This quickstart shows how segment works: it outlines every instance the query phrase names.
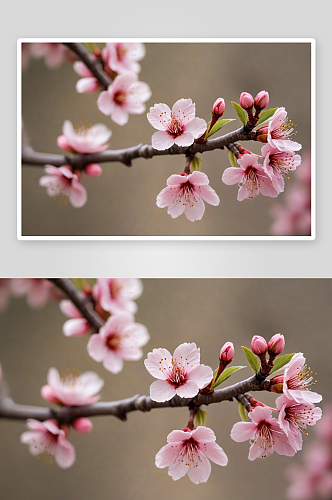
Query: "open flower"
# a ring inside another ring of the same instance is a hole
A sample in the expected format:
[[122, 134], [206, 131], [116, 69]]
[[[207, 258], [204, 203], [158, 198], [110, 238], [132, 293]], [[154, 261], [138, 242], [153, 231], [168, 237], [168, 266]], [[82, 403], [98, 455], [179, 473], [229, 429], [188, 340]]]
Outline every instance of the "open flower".
[[97, 394], [104, 385], [104, 381], [94, 372], [86, 372], [78, 376], [71, 374], [67, 375], [64, 379], [60, 377], [59, 372], [54, 368], [50, 368], [47, 376], [48, 385], [43, 386], [41, 392], [43, 397], [48, 401], [57, 404], [61, 404], [67, 406], [78, 406], [93, 404], [101, 398]]
[[103, 57], [107, 62], [110, 68], [115, 72], [119, 74], [130, 71], [130, 72], [139, 73], [141, 68], [137, 61], [139, 61], [145, 57], [145, 46], [141, 43], [137, 43], [117, 42], [115, 43], [106, 43], [103, 52]]
[[241, 168], [228, 167], [223, 173], [222, 180], [227, 185], [239, 184], [240, 187], [238, 193], [237, 200], [241, 201], [247, 198], [254, 198], [260, 193], [266, 196], [274, 197], [278, 196], [279, 191], [274, 188], [271, 180], [264, 170], [262, 165], [257, 162], [257, 157], [252, 154], [244, 154], [237, 160]]
[[67, 441], [65, 431], [59, 428], [58, 422], [54, 420], [47, 420], [42, 422], [32, 419], [27, 419], [27, 426], [29, 431], [24, 432], [21, 436], [21, 442], [29, 445], [29, 450], [32, 455], [37, 455], [46, 453], [50, 455], [54, 455], [55, 461], [60, 468], [67, 468], [72, 466], [76, 459], [75, 450], [71, 443]]
[[96, 284], [94, 286], [92, 292], [94, 299], [99, 302], [102, 308], [113, 315], [124, 311], [135, 314], [137, 310], [137, 306], [134, 300], [138, 298], [142, 293], [143, 288], [141, 280], [134, 278], [97, 278]]
[[58, 195], [63, 195], [68, 197], [72, 206], [79, 208], [85, 204], [87, 200], [87, 194], [85, 188], [79, 183], [78, 176], [74, 174], [70, 166], [62, 166], [58, 168], [51, 165], [46, 165], [45, 168], [46, 175], [39, 179], [39, 185], [47, 188], [47, 194], [51, 197], [55, 197]]
[[96, 362], [103, 362], [103, 366], [109, 371], [113, 373], [118, 373], [123, 369], [123, 360], [137, 360], [141, 358], [143, 354], [141, 347], [147, 343], [150, 337], [148, 332], [145, 326], [138, 323], [134, 323], [134, 317], [129, 313], [120, 313], [110, 317], [102, 328], [100, 329], [98, 334], [92, 335], [88, 343], [87, 348], [89, 354]]
[[322, 396], [310, 390], [310, 386], [314, 383], [311, 370], [305, 364], [306, 359], [304, 357], [302, 353], [296, 353], [286, 367], [284, 373], [283, 392], [289, 399], [293, 399], [298, 403], [317, 403], [322, 400]]
[[280, 426], [278, 421], [272, 417], [272, 413], [271, 409], [267, 407], [258, 406], [249, 412], [249, 416], [253, 422], [239, 422], [234, 425], [231, 431], [231, 437], [234, 441], [239, 442], [250, 440], [251, 444], [248, 458], [252, 461], [260, 457], [268, 457], [275, 451], [281, 455], [292, 456], [297, 452], [290, 444], [287, 436]]
[[176, 394], [181, 397], [195, 397], [199, 391], [210, 383], [213, 377], [213, 372], [211, 368], [200, 363], [200, 350], [195, 343], [184, 343], [175, 349], [173, 356], [165, 348], [154, 349], [148, 354], [148, 358], [144, 362], [146, 368], [151, 375], [159, 380], [152, 383], [150, 387], [150, 396], [153, 401], [160, 402], [164, 402], [173, 398]]
[[296, 154], [292, 151], [281, 151], [267, 143], [261, 150], [264, 157], [263, 169], [269, 177], [271, 179], [273, 187], [279, 192], [284, 192], [284, 177], [288, 178], [288, 171], [294, 171], [301, 163], [301, 156]]
[[206, 482], [210, 476], [211, 468], [210, 460], [219, 465], [224, 466], [228, 464], [228, 459], [224, 451], [216, 442], [216, 437], [214, 433], [210, 428], [200, 426], [193, 430], [187, 428], [180, 430], [173, 430], [167, 437], [168, 444], [163, 447], [157, 454], [155, 459], [156, 467], [161, 468], [169, 467], [168, 473], [174, 480], [178, 480], [186, 474], [193, 483], [197, 484]]
[[96, 153], [107, 149], [108, 144], [105, 144], [109, 139], [113, 133], [103, 124], [96, 124], [90, 127], [83, 124], [76, 130], [74, 128], [72, 124], [69, 120], [65, 120], [63, 127], [63, 135], [59, 136], [57, 140], [59, 147], [67, 151], [82, 154]]
[[146, 109], [144, 104], [151, 96], [151, 92], [150, 87], [146, 83], [138, 81], [138, 77], [136, 73], [128, 72], [120, 75], [116, 76], [113, 82], [106, 91], [101, 92], [97, 101], [97, 105], [100, 111], [107, 116], [111, 116], [112, 120], [119, 125], [124, 125], [128, 122], [129, 114], [142, 114]]
[[169, 207], [167, 212], [173, 218], [179, 217], [184, 212], [189, 221], [201, 220], [205, 211], [204, 201], [215, 206], [219, 205], [220, 200], [217, 194], [209, 185], [209, 180], [207, 175], [202, 172], [196, 171], [189, 174], [184, 173], [177, 175], [171, 175], [167, 180], [167, 186], [158, 194], [156, 203], [159, 208]]
[[174, 144], [181, 146], [189, 146], [206, 131], [207, 125], [204, 119], [195, 117], [195, 105], [190, 98], [188, 99], [180, 99], [173, 105], [172, 112], [167, 105], [162, 103], [156, 104], [152, 107], [147, 115], [148, 120], [152, 126], [158, 130], [152, 137], [152, 145], [155, 150], [164, 150], [169, 148]]
[[53, 286], [48, 280], [39, 278], [12, 278], [10, 285], [12, 294], [17, 297], [21, 296], [26, 295], [27, 304], [32, 308], [37, 309], [42, 307], [46, 305], [49, 300], [53, 297]]
[[291, 140], [292, 135], [294, 130], [291, 124], [286, 122], [290, 121], [287, 118], [287, 113], [284, 107], [280, 107], [269, 121], [268, 128], [267, 140], [269, 144], [273, 147], [278, 149], [282, 151], [297, 151], [302, 148], [301, 144]]

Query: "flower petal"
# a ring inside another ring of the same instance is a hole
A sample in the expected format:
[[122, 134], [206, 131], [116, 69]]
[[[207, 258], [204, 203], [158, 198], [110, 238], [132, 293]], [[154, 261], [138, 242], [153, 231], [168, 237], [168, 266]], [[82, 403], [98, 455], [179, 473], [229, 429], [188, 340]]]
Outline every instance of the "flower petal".
[[165, 380], [158, 380], [154, 382], [153, 382], [150, 387], [150, 398], [154, 401], [159, 402], [163, 402], [167, 401], [171, 399], [175, 396], [176, 392], [175, 387], [170, 384]]

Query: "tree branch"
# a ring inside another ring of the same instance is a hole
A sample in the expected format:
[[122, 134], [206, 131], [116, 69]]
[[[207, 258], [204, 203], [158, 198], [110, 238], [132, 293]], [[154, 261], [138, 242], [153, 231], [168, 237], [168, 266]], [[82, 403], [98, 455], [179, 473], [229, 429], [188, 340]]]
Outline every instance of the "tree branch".
[[100, 328], [104, 325], [104, 321], [94, 309], [92, 302], [88, 299], [83, 297], [79, 292], [74, 285], [69, 279], [63, 278], [49, 278], [48, 280], [65, 293], [68, 297], [73, 303], [82, 315], [88, 322], [92, 328], [94, 330], [98, 332]]
[[248, 391], [260, 391], [264, 390], [264, 383], [265, 377], [259, 371], [257, 374], [243, 381], [222, 389], [216, 390], [212, 393], [207, 395], [199, 394], [194, 398], [182, 398], [178, 396], [173, 397], [170, 401], [160, 403], [153, 401], [150, 397], [137, 395], [123, 400], [108, 402], [98, 402], [89, 406], [62, 407], [58, 409], [54, 409], [15, 404], [11, 399], [7, 398], [0, 401], [0, 418], [17, 419], [23, 419], [32, 418], [43, 421], [51, 418], [56, 419], [60, 422], [69, 424], [75, 419], [81, 417], [90, 417], [104, 415], [112, 415], [122, 420], [126, 420], [128, 412], [139, 411], [146, 412], [156, 408], [199, 406], [217, 403], [234, 398], [239, 398]]

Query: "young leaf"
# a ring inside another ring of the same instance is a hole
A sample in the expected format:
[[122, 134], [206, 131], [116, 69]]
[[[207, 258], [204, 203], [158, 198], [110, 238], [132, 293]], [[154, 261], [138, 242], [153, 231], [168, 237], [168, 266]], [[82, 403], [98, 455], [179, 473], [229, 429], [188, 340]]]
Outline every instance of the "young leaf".
[[258, 121], [256, 125], [257, 126], [263, 122], [267, 120], [272, 117], [277, 109], [280, 109], [278, 108], [270, 108], [272, 109], [265, 110], [261, 113]]
[[242, 346], [241, 346], [251, 367], [256, 374], [259, 371], [260, 367], [260, 363], [256, 356], [255, 355], [249, 348]]
[[293, 354], [287, 354], [279, 357], [275, 360], [274, 365], [270, 373], [271, 374], [278, 370], [288, 363], [291, 360], [295, 353], [291, 353]]
[[242, 404], [243, 403], [238, 402], [238, 409], [240, 417], [242, 421], [247, 422], [249, 421], [247, 417], [247, 413], [246, 410]]
[[232, 366], [234, 367], [229, 367], [224, 370], [219, 377], [213, 384], [211, 388], [212, 389], [214, 389], [223, 382], [229, 378], [232, 374], [238, 370], [245, 368], [247, 367], [245, 366]]
[[195, 156], [191, 162], [190, 166], [190, 170], [191, 172], [196, 171], [201, 171], [201, 167], [202, 161], [201, 159]]
[[240, 105], [235, 102], [232, 101], [232, 105], [234, 106], [236, 113], [242, 124], [245, 125], [247, 121], [247, 115], [246, 113]]
[[235, 156], [232, 151], [229, 150], [228, 153], [230, 162], [232, 167], [236, 168], [238, 167], [237, 165]]
[[208, 415], [206, 411], [202, 410], [199, 408], [195, 416], [194, 421], [195, 427], [200, 426], [206, 426], [207, 420]]
[[[211, 136], [221, 129], [224, 126], [231, 121], [233, 121], [236, 119], [224, 119], [219, 121], [212, 127], [212, 128], [209, 133], [205, 135], [205, 139], [209, 138]], [[209, 127], [209, 123], [207, 128], [208, 129]]]

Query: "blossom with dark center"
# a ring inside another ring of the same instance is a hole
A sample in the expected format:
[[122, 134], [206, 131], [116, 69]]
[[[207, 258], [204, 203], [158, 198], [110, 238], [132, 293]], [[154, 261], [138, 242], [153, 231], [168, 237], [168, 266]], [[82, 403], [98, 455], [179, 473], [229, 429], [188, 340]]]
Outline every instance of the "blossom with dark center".
[[284, 178], [289, 179], [288, 174], [289, 171], [294, 171], [301, 163], [301, 156], [291, 151], [283, 151], [268, 144], [266, 144], [261, 150], [264, 157], [263, 169], [269, 177], [271, 179], [273, 187], [279, 192], [284, 192]]
[[273, 147], [278, 149], [282, 151], [298, 151], [303, 147], [298, 143], [292, 140], [292, 136], [296, 134], [294, 131], [293, 125], [287, 117], [287, 113], [284, 107], [278, 108], [278, 109], [270, 120], [268, 125], [267, 138], [267, 142]]
[[298, 403], [317, 403], [322, 400], [322, 396], [315, 392], [312, 392], [310, 386], [315, 384], [313, 377], [313, 372], [307, 366], [305, 363], [306, 360], [302, 353], [296, 353], [286, 367], [284, 373], [283, 392], [289, 399], [293, 399]]

